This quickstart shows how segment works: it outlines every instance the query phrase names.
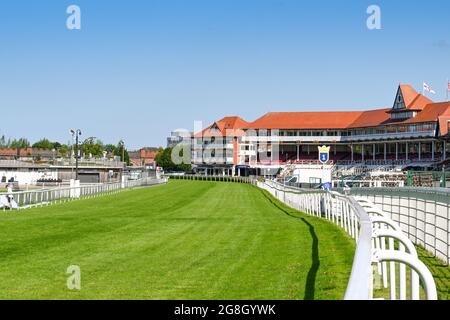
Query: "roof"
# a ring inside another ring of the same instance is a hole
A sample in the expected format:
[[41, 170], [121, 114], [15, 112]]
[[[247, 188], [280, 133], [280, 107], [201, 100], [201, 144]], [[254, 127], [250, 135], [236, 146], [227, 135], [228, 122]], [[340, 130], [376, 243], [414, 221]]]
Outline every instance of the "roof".
[[31, 155], [33, 150], [32, 148], [0, 148], [0, 156], [7, 157], [13, 157], [20, 156], [22, 157]]
[[412, 109], [416, 110], [417, 109], [421, 110], [422, 109], [427, 105], [431, 103], [433, 103], [433, 101], [426, 97], [418, 93], [412, 86], [405, 84], [400, 84], [400, 89], [402, 93], [404, 101], [407, 109]]
[[159, 152], [159, 149], [157, 148], [144, 148], [140, 150], [139, 149], [139, 154], [140, 158], [153, 159], [154, 159]]
[[214, 123], [210, 126], [195, 135], [195, 137], [215, 137], [238, 136], [243, 136], [244, 134], [243, 128], [244, 129], [248, 128], [249, 123], [237, 116], [228, 116]]
[[437, 121], [439, 116], [450, 116], [450, 102], [444, 102], [440, 103], [431, 103], [424, 107], [422, 111], [418, 113], [416, 117], [403, 121], [402, 123], [420, 123], [424, 122]]
[[[390, 124], [392, 125], [414, 123], [445, 121], [445, 119], [450, 118], [450, 102], [435, 103], [426, 97], [420, 94], [412, 87], [406, 84], [401, 84], [397, 90], [401, 93], [407, 110], [418, 112], [414, 118], [406, 119], [402, 121], [397, 119], [391, 120], [390, 114], [393, 108], [376, 109], [364, 111], [358, 111], [338, 112], [334, 111], [326, 112], [270, 112], [264, 115], [253, 122], [249, 123], [236, 116], [230, 117], [226, 117], [216, 122], [201, 132], [195, 135], [196, 137], [205, 136], [209, 137], [218, 136], [241, 136], [244, 134], [243, 129], [262, 129], [299, 130], [308, 130], [343, 129], [371, 127]], [[228, 129], [228, 133], [224, 132]]]
[[347, 128], [360, 128], [365, 127], [376, 126], [389, 122], [390, 118], [390, 116], [387, 112], [391, 109], [377, 109], [375, 110], [371, 110], [362, 112], [361, 115]]

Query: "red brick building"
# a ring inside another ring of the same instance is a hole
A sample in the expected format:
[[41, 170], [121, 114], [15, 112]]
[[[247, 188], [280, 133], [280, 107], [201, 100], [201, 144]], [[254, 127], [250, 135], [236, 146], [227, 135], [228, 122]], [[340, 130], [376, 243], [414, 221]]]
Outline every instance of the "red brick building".
[[130, 161], [132, 166], [148, 166], [155, 167], [155, 158], [159, 151], [159, 149], [157, 148], [151, 148], [147, 147], [136, 151], [130, 151], [129, 153]]

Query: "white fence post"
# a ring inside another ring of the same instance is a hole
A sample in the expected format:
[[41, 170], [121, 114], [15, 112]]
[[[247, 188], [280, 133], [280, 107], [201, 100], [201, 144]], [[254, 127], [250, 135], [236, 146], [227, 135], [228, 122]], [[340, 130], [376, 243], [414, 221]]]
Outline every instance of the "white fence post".
[[[292, 188], [269, 180], [265, 182], [258, 182], [257, 185], [291, 207], [299, 209], [307, 214], [319, 217], [323, 217], [341, 228], [358, 243], [356, 250], [350, 278], [344, 299], [373, 299], [373, 274], [372, 263], [379, 265], [379, 272], [383, 278], [383, 286], [390, 289], [390, 299], [397, 299], [397, 283], [399, 280], [399, 299], [406, 300], [406, 265], [411, 268], [410, 286], [411, 290], [411, 299], [419, 299], [419, 279], [423, 281], [427, 299], [432, 300], [437, 298], [436, 287], [432, 275], [422, 262], [418, 259], [415, 247], [403, 232], [399, 225], [371, 202], [359, 197], [356, 199], [333, 192], [328, 193]], [[396, 277], [396, 263], [399, 263], [399, 278]], [[398, 250], [396, 250], [395, 241], [398, 241]], [[389, 274], [388, 272], [387, 263], [389, 263]]]

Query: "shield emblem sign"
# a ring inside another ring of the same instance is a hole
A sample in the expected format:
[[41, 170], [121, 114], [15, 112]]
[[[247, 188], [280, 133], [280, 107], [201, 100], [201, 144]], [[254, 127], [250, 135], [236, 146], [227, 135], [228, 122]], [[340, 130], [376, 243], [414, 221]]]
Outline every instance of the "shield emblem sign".
[[319, 151], [319, 160], [322, 164], [326, 164], [329, 160], [330, 147], [324, 146], [320, 146], [318, 147]]

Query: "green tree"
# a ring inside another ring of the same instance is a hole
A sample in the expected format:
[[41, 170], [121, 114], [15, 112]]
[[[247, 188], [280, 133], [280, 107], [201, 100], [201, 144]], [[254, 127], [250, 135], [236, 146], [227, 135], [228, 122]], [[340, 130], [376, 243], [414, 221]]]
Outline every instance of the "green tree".
[[30, 143], [27, 139], [23, 138], [19, 138], [21, 139], [13, 139], [13, 140], [9, 142], [9, 147], [12, 148], [26, 148], [30, 147]]
[[82, 144], [82, 149], [84, 154], [87, 155], [91, 155], [95, 157], [99, 157], [103, 156], [103, 144], [100, 140], [95, 138], [96, 137], [88, 137]]
[[128, 152], [125, 147], [124, 144], [124, 143], [121, 139], [117, 145], [114, 151], [114, 155], [117, 156], [119, 156], [122, 162], [124, 162], [128, 165], [130, 165], [130, 160]]
[[114, 154], [115, 150], [116, 150], [116, 146], [113, 144], [108, 144], [104, 146], [104, 151], [106, 151], [110, 154]]
[[3, 134], [0, 138], [0, 147], [3, 148], [7, 147], [7, 143], [6, 138]]
[[55, 144], [46, 138], [44, 138], [40, 140], [32, 145], [33, 148], [36, 148], [49, 150], [56, 149], [55, 146]]
[[63, 157], [70, 157], [71, 151], [72, 150], [71, 146], [65, 144], [61, 144], [59, 148], [57, 148], [58, 153]]
[[167, 149], [160, 148], [159, 152], [158, 153], [155, 158], [155, 162], [156, 162], [158, 166], [162, 167], [165, 170], [169, 170], [186, 172], [191, 170], [191, 165], [189, 164], [175, 164], [172, 160], [172, 156], [173, 148], [165, 148]]

